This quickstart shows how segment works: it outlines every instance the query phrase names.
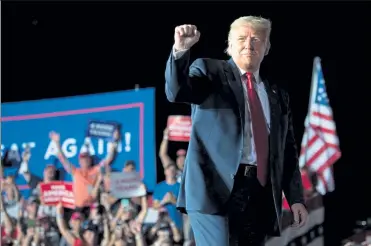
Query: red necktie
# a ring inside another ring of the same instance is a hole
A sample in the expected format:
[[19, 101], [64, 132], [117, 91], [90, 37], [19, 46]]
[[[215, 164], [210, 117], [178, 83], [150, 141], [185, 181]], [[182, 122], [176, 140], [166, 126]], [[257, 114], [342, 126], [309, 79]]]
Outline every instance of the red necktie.
[[255, 83], [255, 79], [252, 73], [247, 73], [247, 90], [251, 121], [254, 141], [257, 159], [257, 173], [258, 179], [261, 185], [265, 186], [267, 177], [267, 171], [269, 151], [268, 134], [267, 124], [265, 118], [261, 103], [255, 90], [253, 84]]

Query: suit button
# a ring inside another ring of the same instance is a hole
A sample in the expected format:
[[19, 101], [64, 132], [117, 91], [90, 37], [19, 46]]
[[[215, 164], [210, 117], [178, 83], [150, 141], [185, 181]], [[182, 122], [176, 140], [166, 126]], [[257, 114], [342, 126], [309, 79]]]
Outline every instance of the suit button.
[[234, 180], [235, 175], [234, 174], [230, 174], [232, 180], [233, 178]]

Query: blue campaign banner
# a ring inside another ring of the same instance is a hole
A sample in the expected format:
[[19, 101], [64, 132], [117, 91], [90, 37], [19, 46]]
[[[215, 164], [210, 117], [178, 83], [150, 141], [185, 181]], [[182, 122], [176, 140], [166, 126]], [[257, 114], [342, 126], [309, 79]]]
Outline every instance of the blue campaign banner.
[[[2, 140], [1, 144], [2, 158], [8, 149], [18, 149], [20, 153], [28, 146], [31, 150], [31, 158], [29, 162], [29, 169], [32, 174], [42, 178], [45, 166], [49, 164], [56, 165], [57, 169], [63, 170], [62, 166], [57, 159], [54, 145], [49, 138], [49, 131], [60, 132], [62, 149], [70, 162], [78, 166], [78, 156], [86, 141], [90, 142], [89, 152], [99, 159], [104, 158], [107, 153], [109, 138], [87, 138], [87, 131], [90, 121], [107, 122], [113, 122], [119, 124], [122, 138], [118, 148], [118, 155], [112, 165], [113, 170], [121, 171], [126, 160], [134, 160], [137, 165], [137, 169], [149, 191], [152, 191], [156, 183], [155, 129], [155, 119], [154, 115], [155, 105], [155, 91], [153, 87], [144, 89], [123, 91], [63, 98], [49, 99], [2, 104]], [[4, 167], [4, 173], [16, 173], [20, 164], [10, 167]], [[65, 173], [64, 180], [71, 180], [71, 176]]]

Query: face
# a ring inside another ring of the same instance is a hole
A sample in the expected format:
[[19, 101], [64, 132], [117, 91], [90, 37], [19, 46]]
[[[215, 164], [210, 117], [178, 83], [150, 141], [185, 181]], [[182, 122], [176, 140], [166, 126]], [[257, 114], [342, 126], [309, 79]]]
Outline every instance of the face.
[[72, 219], [71, 222], [71, 226], [74, 231], [79, 231], [82, 223], [81, 219]]
[[131, 172], [135, 171], [135, 169], [134, 165], [128, 165], [124, 167], [124, 172]]
[[95, 239], [95, 234], [94, 232], [90, 230], [85, 230], [87, 231], [84, 231], [83, 235], [84, 239], [87, 243], [89, 245], [94, 245]]
[[175, 177], [176, 175], [176, 167], [172, 165], [172, 166], [166, 168], [165, 171], [165, 176], [168, 177]]
[[79, 163], [82, 169], [83, 168], [89, 168], [91, 165], [91, 158], [89, 157], [81, 157], [83, 158], [79, 158]]
[[100, 214], [98, 212], [98, 208], [91, 208], [90, 213], [90, 217], [93, 219], [100, 219]]
[[31, 202], [27, 204], [27, 212], [31, 214], [36, 214], [37, 210], [38, 207], [36, 202]]
[[177, 167], [182, 170], [183, 170], [184, 166], [185, 156], [178, 156], [176, 160]]
[[[162, 242], [163, 243], [169, 243], [171, 242], [170, 231], [165, 229], [160, 229], [162, 230], [157, 231], [158, 240]], [[163, 245], [162, 243], [161, 245]]]
[[124, 221], [131, 219], [133, 217], [133, 213], [132, 212], [127, 210], [128, 209], [124, 209], [123, 213], [122, 214], [120, 219]]
[[44, 173], [44, 177], [51, 180], [54, 179], [55, 175], [55, 173], [56, 173], [54, 168], [49, 166], [50, 167], [45, 168]]
[[229, 43], [229, 50], [231, 54], [232, 58], [237, 65], [243, 69], [250, 72], [255, 72], [260, 68], [260, 64], [267, 53], [269, 49], [267, 32], [256, 30], [248, 25], [243, 25], [238, 27], [231, 31], [231, 39]]

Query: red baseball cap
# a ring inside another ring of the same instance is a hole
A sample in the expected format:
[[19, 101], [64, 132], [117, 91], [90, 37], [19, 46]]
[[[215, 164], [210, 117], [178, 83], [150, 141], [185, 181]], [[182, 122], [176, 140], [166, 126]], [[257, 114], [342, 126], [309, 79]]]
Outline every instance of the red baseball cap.
[[81, 220], [82, 218], [82, 217], [81, 213], [77, 212], [74, 212], [71, 216], [71, 220]]

